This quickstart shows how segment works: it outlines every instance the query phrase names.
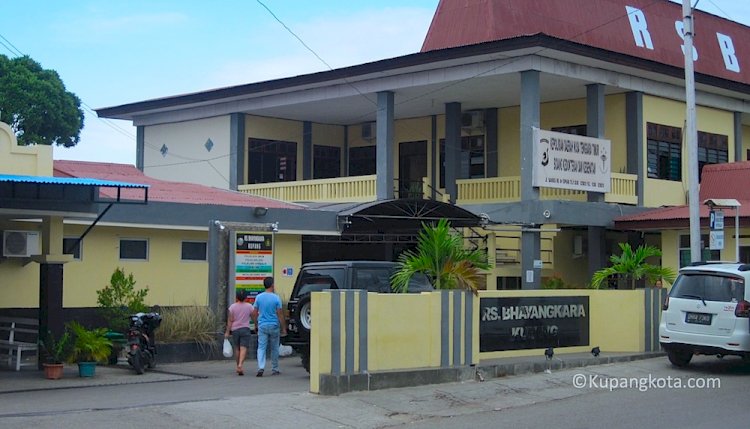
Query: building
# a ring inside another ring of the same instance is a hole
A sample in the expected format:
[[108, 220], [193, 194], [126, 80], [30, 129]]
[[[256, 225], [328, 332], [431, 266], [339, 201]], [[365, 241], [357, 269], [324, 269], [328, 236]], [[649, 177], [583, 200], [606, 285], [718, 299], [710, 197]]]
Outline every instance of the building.
[[[302, 235], [302, 262], [322, 253], [329, 258], [342, 258], [371, 249], [389, 259], [413, 242], [416, 224], [407, 220], [430, 213], [455, 219], [471, 242], [487, 249], [494, 267], [487, 280], [487, 288], [536, 288], [544, 278], [557, 274], [570, 284], [584, 286], [621, 243], [664, 245], [661, 232], [632, 231], [614, 219], [659, 207], [685, 205], [688, 176], [682, 133], [685, 117], [681, 6], [666, 0], [502, 0], [476, 2], [441, 0], [419, 53], [329, 71], [132, 103], [97, 110], [101, 117], [131, 120], [137, 128], [137, 167], [151, 177], [204, 184], [326, 209], [336, 213], [339, 236]], [[696, 10], [695, 67], [699, 166], [745, 160], [750, 149], [750, 63], [749, 27]], [[205, 161], [185, 165], [183, 158]], [[471, 213], [482, 221], [475, 225]]]

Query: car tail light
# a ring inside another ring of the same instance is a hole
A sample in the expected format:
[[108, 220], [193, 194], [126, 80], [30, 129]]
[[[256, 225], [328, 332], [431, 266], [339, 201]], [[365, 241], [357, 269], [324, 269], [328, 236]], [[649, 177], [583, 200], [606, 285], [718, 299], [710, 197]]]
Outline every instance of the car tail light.
[[664, 301], [663, 305], [662, 306], [662, 310], [664, 310], [664, 311], [668, 310], [669, 304], [669, 296], [667, 296]]
[[735, 309], [735, 316], [737, 317], [741, 317], [746, 318], [750, 317], [750, 302], [749, 302], [745, 300], [740, 300], [742, 301], [739, 301]]

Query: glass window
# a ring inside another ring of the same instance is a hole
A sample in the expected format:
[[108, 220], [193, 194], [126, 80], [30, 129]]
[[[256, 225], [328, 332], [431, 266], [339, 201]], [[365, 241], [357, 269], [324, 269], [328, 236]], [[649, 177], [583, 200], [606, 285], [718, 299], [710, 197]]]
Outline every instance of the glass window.
[[722, 163], [728, 163], [728, 136], [703, 132], [698, 131], [698, 153], [699, 181], [702, 174], [703, 165]]
[[78, 237], [65, 237], [63, 240], [63, 253], [68, 254], [72, 254], [75, 260], [81, 260], [81, 250], [82, 242], [78, 242]]
[[[690, 235], [680, 235], [679, 258], [679, 264], [680, 268], [690, 265], [691, 262]], [[701, 250], [701, 261], [717, 261], [721, 259], [720, 250], [710, 250], [708, 247], [709, 239], [708, 235], [701, 235], [701, 242], [700, 246]]]
[[353, 147], [349, 149], [349, 176], [359, 176], [376, 174], [376, 146]]
[[341, 154], [341, 150], [339, 147], [315, 145], [313, 149], [314, 164], [313, 179], [334, 178], [340, 177]]
[[670, 297], [723, 302], [738, 302], [744, 299], [744, 281], [741, 277], [737, 277], [712, 273], [683, 273], [676, 280], [670, 292]]
[[[460, 164], [460, 178], [485, 178], [485, 150], [484, 135], [477, 135], [475, 136], [463, 136], [461, 140], [461, 149], [459, 162]], [[445, 139], [440, 139], [440, 179], [439, 187], [445, 188], [445, 161], [446, 157], [445, 146]]]
[[558, 132], [575, 135], [582, 136], [587, 136], [587, 127], [586, 123], [581, 125], [566, 126], [558, 127], [552, 127], [550, 131]]
[[297, 158], [297, 142], [282, 141], [258, 139], [251, 138], [248, 145], [249, 157], [249, 166], [248, 179], [250, 184], [261, 183], [270, 183], [296, 180]]
[[308, 269], [303, 271], [297, 281], [295, 287], [296, 293], [293, 292], [293, 296], [297, 298], [315, 291], [322, 291], [328, 289], [338, 289], [340, 284], [345, 284], [344, 280], [345, 272], [343, 268], [334, 269], [326, 268], [324, 269]]
[[148, 240], [142, 239], [120, 239], [120, 259], [135, 260], [148, 260]]
[[207, 242], [203, 241], [183, 241], [181, 248], [181, 261], [207, 261]]
[[659, 179], [677, 181], [681, 181], [682, 166], [681, 162], [682, 130], [679, 128], [649, 123], [647, 125], [647, 159], [648, 177]]
[[370, 292], [386, 293], [390, 291], [390, 269], [386, 267], [381, 268], [358, 268], [355, 270], [353, 288], [366, 290]]

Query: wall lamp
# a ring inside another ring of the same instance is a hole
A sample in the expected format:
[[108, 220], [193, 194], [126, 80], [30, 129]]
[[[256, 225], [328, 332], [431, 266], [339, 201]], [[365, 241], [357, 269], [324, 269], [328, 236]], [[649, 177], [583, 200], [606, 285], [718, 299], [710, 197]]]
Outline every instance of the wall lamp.
[[215, 227], [216, 225], [220, 231], [226, 230], [224, 229], [226, 228], [219, 220], [215, 220], [214, 223]]
[[254, 216], [258, 217], [262, 217], [266, 215], [268, 211], [268, 208], [264, 207], [255, 207], [254, 210]]

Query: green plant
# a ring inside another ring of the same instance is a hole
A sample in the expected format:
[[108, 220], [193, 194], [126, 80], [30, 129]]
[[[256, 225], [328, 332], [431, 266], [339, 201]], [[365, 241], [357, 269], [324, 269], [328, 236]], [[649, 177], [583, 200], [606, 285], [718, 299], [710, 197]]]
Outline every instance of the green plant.
[[161, 313], [162, 317], [162, 322], [157, 332], [156, 339], [162, 343], [193, 341], [202, 346], [212, 347], [217, 345], [216, 334], [221, 328], [221, 323], [216, 315], [209, 307], [193, 305], [194, 306], [186, 306], [163, 308]]
[[58, 340], [55, 338], [53, 333], [49, 331], [43, 340], [40, 340], [39, 345], [46, 355], [47, 363], [54, 364], [61, 364], [68, 358], [70, 351], [70, 334], [67, 329], [66, 329]]
[[445, 219], [441, 219], [434, 225], [422, 224], [422, 229], [419, 234], [417, 246], [415, 250], [406, 251], [399, 256], [399, 268], [391, 279], [393, 290], [397, 292], [406, 292], [410, 280], [414, 273], [420, 272], [426, 275], [436, 289], [454, 289], [459, 288], [469, 290], [476, 294], [483, 277], [482, 271], [489, 268], [486, 254], [480, 250], [471, 250], [464, 247], [463, 237], [450, 231], [450, 223]]
[[645, 277], [649, 282], [653, 283], [659, 279], [672, 283], [676, 277], [675, 271], [671, 268], [658, 266], [647, 263], [646, 259], [650, 257], [661, 257], [661, 252], [658, 248], [651, 246], [640, 246], [633, 250], [629, 243], [618, 243], [621, 250], [621, 255], [612, 255], [610, 259], [612, 266], [600, 270], [594, 273], [591, 283], [593, 288], [600, 288], [610, 276], [618, 275], [625, 278], [630, 284], [630, 289], [635, 289], [635, 282]]
[[132, 273], [126, 275], [124, 269], [117, 267], [111, 276], [109, 285], [100, 290], [96, 291], [97, 295], [97, 303], [100, 308], [100, 312], [107, 322], [110, 329], [117, 332], [124, 332], [128, 325], [128, 316], [135, 313], [148, 311], [148, 307], [144, 304], [144, 300], [148, 292], [148, 287], [136, 291], [135, 286], [136, 282]]
[[106, 328], [87, 329], [76, 321], [72, 321], [67, 326], [72, 331], [73, 337], [73, 343], [71, 352], [68, 358], [68, 362], [72, 363], [77, 362], [105, 362], [109, 357], [111, 351], [112, 343], [106, 336], [107, 330]]
[[566, 283], [558, 274], [554, 274], [554, 275], [544, 280], [541, 285], [542, 289], [576, 289], [576, 286], [572, 284]]

